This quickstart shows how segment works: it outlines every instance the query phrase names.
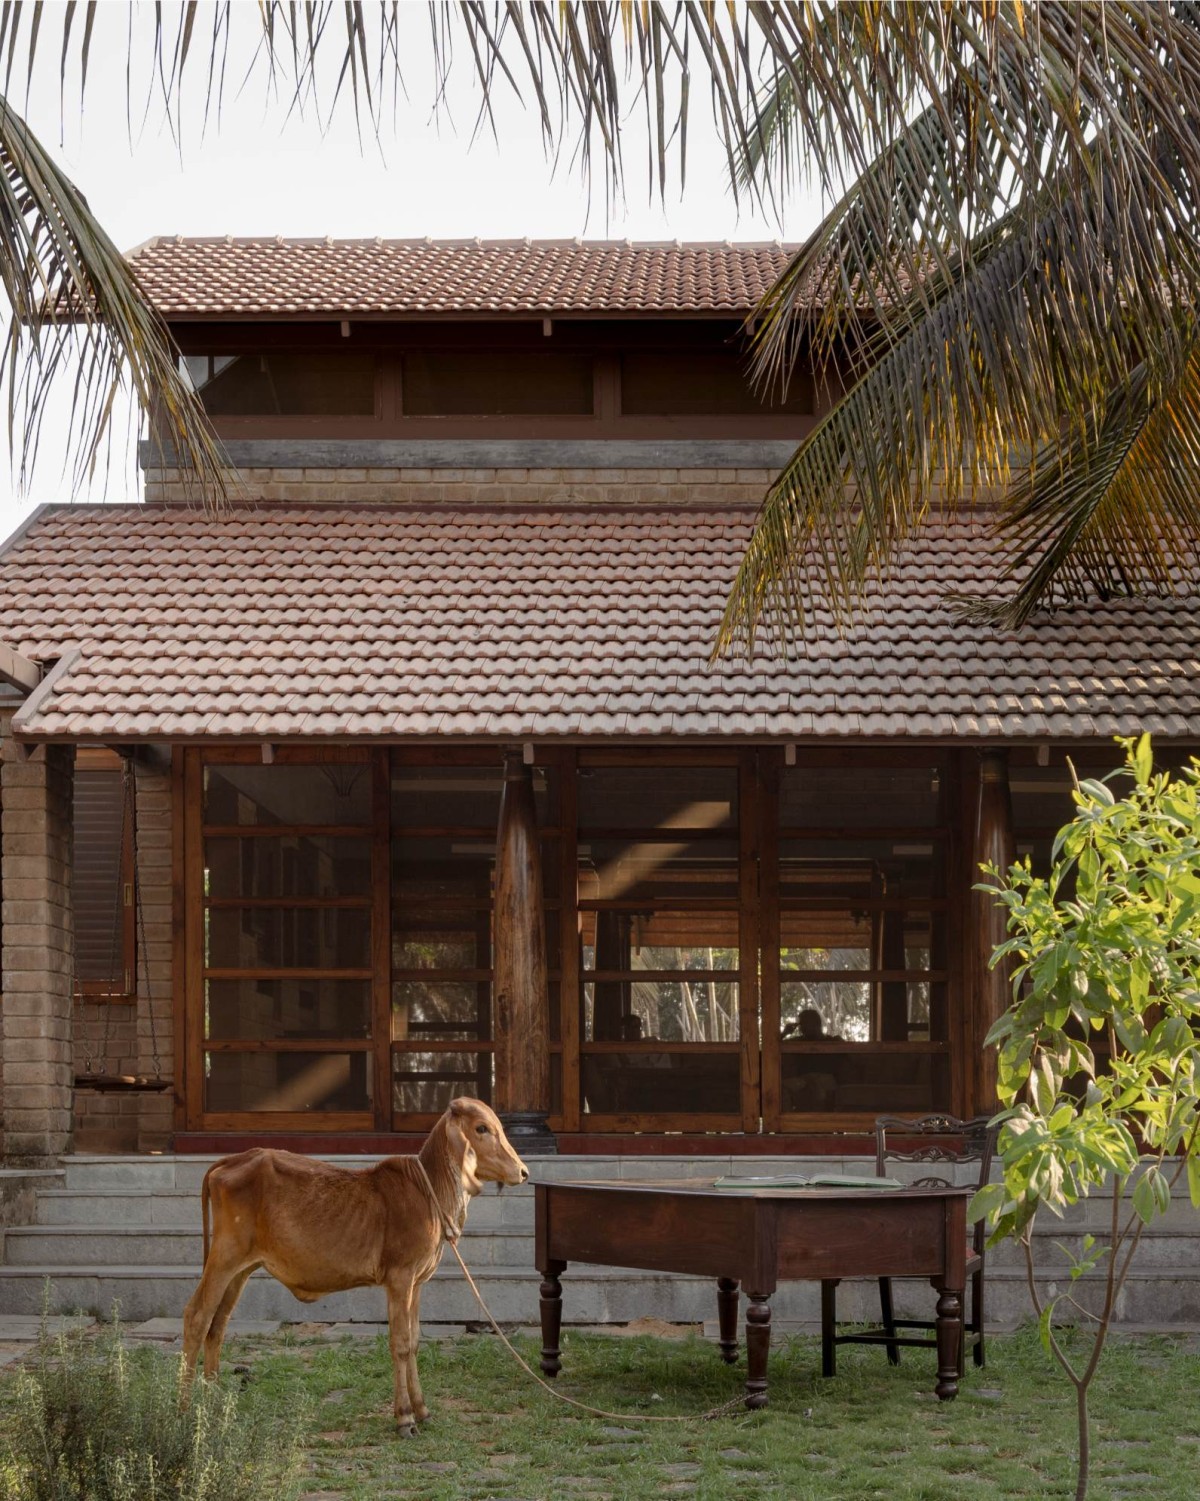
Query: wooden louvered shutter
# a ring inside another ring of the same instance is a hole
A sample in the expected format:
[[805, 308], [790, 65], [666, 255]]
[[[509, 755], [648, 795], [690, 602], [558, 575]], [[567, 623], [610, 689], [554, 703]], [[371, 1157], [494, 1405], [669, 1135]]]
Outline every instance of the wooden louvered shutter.
[[75, 933], [75, 993], [94, 998], [129, 999], [135, 991], [135, 917], [133, 883], [132, 830], [126, 827], [121, 758], [104, 750], [82, 749], [77, 753], [74, 792], [72, 889]]

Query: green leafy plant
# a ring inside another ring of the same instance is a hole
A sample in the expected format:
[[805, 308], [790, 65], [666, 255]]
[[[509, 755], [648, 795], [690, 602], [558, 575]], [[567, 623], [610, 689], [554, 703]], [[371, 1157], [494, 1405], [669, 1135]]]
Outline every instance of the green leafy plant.
[[127, 1350], [116, 1323], [95, 1339], [81, 1326], [69, 1327], [52, 1339], [44, 1334], [33, 1362], [19, 1375], [0, 1465], [0, 1497], [5, 1501], [248, 1501], [285, 1501], [293, 1494], [299, 1426], [294, 1408], [286, 1423], [252, 1407], [234, 1389], [198, 1382], [188, 1405], [181, 1405], [178, 1364], [154, 1349]]
[[[1105, 779], [1076, 782], [1076, 817], [1056, 836], [1049, 875], [1034, 876], [1027, 859], [1005, 874], [988, 867], [989, 889], [1006, 908], [1010, 938], [997, 948], [992, 962], [1013, 964], [1014, 1003], [992, 1028], [987, 1041], [998, 1047], [998, 1091], [1005, 1110], [999, 1144], [1004, 1182], [987, 1185], [974, 1199], [973, 1214], [989, 1218], [992, 1243], [1014, 1236], [1024, 1248], [1028, 1286], [1044, 1344], [1076, 1388], [1079, 1448], [1077, 1501], [1086, 1496], [1089, 1474], [1088, 1393], [1107, 1339], [1115, 1309], [1147, 1226], [1170, 1207], [1173, 1187], [1186, 1177], [1193, 1205], [1200, 1206], [1200, 1156], [1197, 1108], [1200, 1072], [1200, 764], [1193, 761], [1176, 777], [1154, 771], [1150, 737], [1124, 741], [1126, 766]], [[1036, 1217], [1044, 1208], [1057, 1215], [1108, 1184], [1113, 1194], [1106, 1240], [1084, 1236], [1078, 1253], [1067, 1248], [1066, 1288], [1057, 1292], [1035, 1265], [1032, 1236]], [[1087, 1335], [1071, 1344], [1059, 1324], [1070, 1319]], [[1130, 784], [1123, 797], [1113, 790], [1122, 780]]]

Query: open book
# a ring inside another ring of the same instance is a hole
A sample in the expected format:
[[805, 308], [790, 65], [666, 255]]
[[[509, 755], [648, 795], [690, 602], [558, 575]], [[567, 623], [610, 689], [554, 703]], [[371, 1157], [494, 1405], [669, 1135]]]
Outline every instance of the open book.
[[769, 1190], [786, 1190], [812, 1188], [843, 1188], [877, 1190], [889, 1190], [902, 1189], [905, 1185], [895, 1178], [837, 1173], [825, 1173], [805, 1176], [721, 1177], [715, 1180], [714, 1187], [719, 1190], [733, 1192], [751, 1192]]

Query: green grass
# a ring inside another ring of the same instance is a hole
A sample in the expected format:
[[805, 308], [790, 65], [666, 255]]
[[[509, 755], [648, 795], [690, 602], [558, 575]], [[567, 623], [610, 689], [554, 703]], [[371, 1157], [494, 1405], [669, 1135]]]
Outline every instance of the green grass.
[[[778, 1340], [771, 1356], [771, 1407], [710, 1422], [628, 1423], [580, 1415], [541, 1392], [491, 1335], [424, 1345], [421, 1377], [434, 1418], [414, 1440], [397, 1440], [391, 1423], [391, 1371], [384, 1341], [244, 1340], [228, 1345], [225, 1381], [246, 1381], [245, 1401], [281, 1412], [305, 1408], [305, 1480], [300, 1493], [328, 1501], [547, 1501], [551, 1498], [627, 1501], [752, 1501], [783, 1496], [792, 1501], [946, 1501], [1068, 1498], [1074, 1490], [1074, 1431], [1072, 1395], [1030, 1331], [990, 1341], [986, 1371], [969, 1370], [957, 1402], [942, 1405], [932, 1397], [932, 1354], [907, 1351], [899, 1369], [888, 1368], [882, 1350], [842, 1350], [836, 1380], [820, 1379], [818, 1346], [811, 1339]], [[1200, 1469], [1200, 1358], [1195, 1340], [1163, 1338], [1114, 1341], [1105, 1357], [1093, 1392], [1093, 1501], [1122, 1497], [1194, 1501]], [[745, 1367], [726, 1368], [709, 1342], [577, 1335], [567, 1330], [560, 1388], [579, 1400], [620, 1413], [698, 1414], [736, 1393]], [[537, 1361], [534, 1341], [520, 1340], [525, 1357]], [[250, 1368], [242, 1379], [231, 1372], [236, 1363]]]

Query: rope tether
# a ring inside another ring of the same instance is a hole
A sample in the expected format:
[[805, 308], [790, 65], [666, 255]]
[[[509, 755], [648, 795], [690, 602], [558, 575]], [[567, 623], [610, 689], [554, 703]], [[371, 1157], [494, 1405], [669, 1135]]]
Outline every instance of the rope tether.
[[449, 1245], [479, 1306], [493, 1330], [522, 1369], [552, 1397], [583, 1412], [621, 1422], [688, 1423], [698, 1421], [710, 1421], [743, 1408], [745, 1397], [739, 1396], [698, 1415], [664, 1415], [616, 1413], [593, 1407], [570, 1397], [555, 1388], [533, 1369], [511, 1342], [494, 1318], [458, 1248], [459, 1233], [455, 1231], [437, 1198], [426, 1170], [419, 1157], [414, 1157], [425, 1189], [434, 1208], [444, 1239]]

